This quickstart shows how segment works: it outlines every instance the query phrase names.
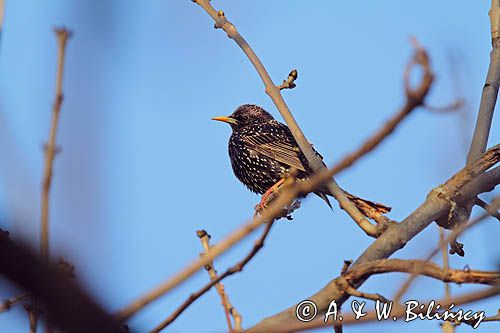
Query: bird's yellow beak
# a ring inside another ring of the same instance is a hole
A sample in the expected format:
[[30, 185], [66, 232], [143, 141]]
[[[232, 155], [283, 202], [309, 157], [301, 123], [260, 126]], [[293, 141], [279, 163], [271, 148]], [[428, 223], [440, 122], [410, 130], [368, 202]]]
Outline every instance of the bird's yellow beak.
[[210, 119], [214, 120], [219, 121], [231, 124], [237, 124], [237, 120], [233, 118], [224, 116], [220, 116], [222, 117], [215, 117]]

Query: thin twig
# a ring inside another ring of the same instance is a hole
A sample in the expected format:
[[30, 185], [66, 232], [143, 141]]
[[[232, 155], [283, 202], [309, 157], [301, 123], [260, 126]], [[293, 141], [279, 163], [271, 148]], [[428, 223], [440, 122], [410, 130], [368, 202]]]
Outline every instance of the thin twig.
[[[271, 222], [267, 223], [263, 232], [259, 239], [255, 243], [251, 251], [239, 262], [228, 269], [198, 291], [192, 294], [166, 319], [153, 329], [149, 333], [158, 333], [170, 324], [195, 301], [209, 290], [216, 284], [229, 276], [242, 271], [243, 269], [258, 252], [262, 249], [272, 227], [276, 220], [272, 220]], [[235, 320], [235, 328], [238, 315], [232, 315]], [[241, 326], [241, 319], [239, 319], [240, 323]]]
[[483, 322], [500, 321], [500, 309], [499, 309], [497, 314], [495, 315], [486, 317], [483, 321]]
[[489, 213], [490, 213], [490, 215], [500, 221], [500, 212], [499, 212], [491, 207], [490, 205], [478, 197], [476, 200], [476, 204], [482, 208]]
[[[443, 269], [445, 272], [445, 274], [448, 274], [449, 266], [449, 262], [447, 244], [445, 238], [444, 229], [438, 226], [439, 232], [439, 242], [441, 249], [443, 265]], [[441, 327], [443, 333], [455, 333], [455, 327], [453, 323], [449, 321], [445, 321]], [[451, 298], [451, 293], [450, 286], [448, 282], [444, 282], [445, 295], [445, 299], [448, 303]]]
[[230, 313], [233, 318], [234, 324], [234, 332], [237, 333], [241, 333], [243, 332], [242, 323], [242, 317], [240, 313], [233, 307], [230, 308]]
[[[223, 285], [220, 281], [215, 284], [215, 287], [220, 298], [224, 309], [226, 319], [228, 326], [229, 333], [233, 333], [233, 329], [230, 317], [230, 310], [232, 306], [226, 293]], [[198, 238], [199, 237], [206, 254], [209, 250], [210, 246], [209, 242], [210, 236], [205, 230], [201, 230], [197, 231]], [[205, 267], [212, 282], [218, 278], [217, 273], [213, 265], [213, 261], [204, 266]]]
[[[229, 38], [233, 39], [242, 50], [255, 68], [265, 86], [265, 92], [271, 98], [290, 130], [300, 149], [306, 158], [310, 167], [314, 172], [318, 173], [326, 168], [322, 160], [312, 148], [311, 144], [308, 142], [289, 109], [281, 94], [280, 86], [275, 85], [261, 61], [250, 46], [232, 23], [228, 21], [222, 10], [216, 11], [211, 5], [209, 0], [192, 0], [205, 10], [212, 18], [215, 22], [214, 27], [224, 30]], [[377, 237], [379, 233], [377, 227], [370, 223], [360, 211], [353, 202], [350, 201], [343, 190], [338, 185], [332, 177], [331, 179], [327, 179], [325, 184], [330, 192], [339, 203], [340, 207], [347, 212], [350, 216], [366, 234], [373, 237]]]
[[[468, 294], [458, 296], [448, 299], [450, 300], [444, 299], [433, 302], [436, 304], [440, 304], [442, 309], [447, 309], [452, 303], [456, 306], [464, 305], [470, 303], [476, 302], [480, 300], [484, 300], [488, 298], [496, 296], [500, 294], [500, 287], [496, 286], [480, 291], [472, 292]], [[406, 314], [406, 307], [400, 306], [395, 306], [391, 312], [391, 317], [394, 316], [397, 318], [403, 318]], [[375, 312], [368, 312], [367, 315], [360, 319], [360, 323], [364, 323], [367, 321], [371, 321], [376, 320], [377, 317]], [[347, 315], [344, 318], [343, 324], [356, 324], [357, 320], [353, 316]], [[426, 313], [427, 309], [427, 305], [424, 309], [414, 309], [415, 313]], [[424, 302], [419, 302], [419, 304], [430, 304], [431, 301], [422, 301]]]
[[[496, 322], [500, 321], [500, 308], [499, 308], [496, 315], [488, 316], [481, 320], [483, 321], [480, 322]], [[477, 325], [477, 320], [472, 319], [470, 320], [463, 320], [457, 323], [458, 324], [465, 324], [475, 327], [473, 326]]]
[[412, 274], [416, 273], [445, 282], [449, 282], [459, 284], [463, 284], [468, 283], [490, 285], [494, 286], [500, 284], [500, 271], [485, 271], [466, 269], [468, 270], [458, 269], [450, 269], [445, 270], [437, 264], [423, 260], [384, 259], [380, 259], [360, 265], [348, 271], [343, 277], [350, 285], [354, 284], [359, 280], [365, 279], [373, 275], [398, 272]]
[[[406, 99], [402, 108], [390, 119], [385, 123], [383, 127], [367, 140], [357, 149], [346, 156], [333, 167], [336, 174], [351, 166], [361, 158], [373, 150], [396, 129], [399, 124], [415, 109], [423, 105], [434, 80], [434, 75], [431, 68], [428, 54], [425, 49], [421, 47], [418, 43], [413, 42], [415, 47], [414, 54], [411, 60], [407, 65], [404, 76], [404, 83]], [[416, 65], [420, 66], [423, 70], [423, 74], [420, 82], [417, 88], [411, 88], [410, 83], [410, 74]]]
[[41, 212], [41, 234], [40, 249], [42, 258], [48, 261], [49, 253], [49, 247], [48, 243], [49, 233], [48, 221], [49, 217], [49, 194], [53, 171], [53, 163], [56, 152], [56, 135], [58, 126], [61, 107], [63, 99], [62, 86], [66, 44], [71, 33], [66, 28], [59, 28], [55, 30], [57, 38], [58, 44], [57, 73], [56, 80], [55, 99], [52, 112], [52, 119], [48, 143], [45, 148], [45, 162], [42, 185]]
[[[333, 323], [333, 325], [334, 333], [343, 333], [343, 326], [342, 321], [337, 321]], [[342, 311], [340, 308], [338, 312], [340, 317], [341, 315], [342, 317]]]
[[31, 304], [27, 303], [25, 303], [23, 308], [27, 311], [29, 322], [29, 332], [32, 333], [36, 333], [37, 329], [39, 312], [37, 308], [34, 308]]
[[[443, 270], [444, 270], [446, 274], [448, 274], [449, 266], [449, 261], [447, 248], [447, 244], [445, 240], [445, 236], [443, 228], [439, 228], [439, 240], [441, 249], [443, 264]], [[451, 298], [451, 294], [450, 287], [448, 282], [445, 282], [445, 299], [449, 300]]]
[[5, 299], [0, 305], [0, 312], [8, 311], [9, 310], [15, 305], [26, 298], [30, 296], [30, 293], [26, 293], [7, 299]]
[[[469, 223], [456, 228], [452, 232], [446, 239], [443, 244], [448, 244], [454, 240], [466, 230], [467, 230], [489, 217], [489, 214], [483, 214], [475, 219]], [[394, 301], [399, 302], [403, 296], [410, 287], [413, 282], [416, 278], [421, 273], [418, 269], [410, 276], [407, 279], [401, 286], [394, 296]], [[424, 262], [429, 262], [439, 251], [442, 246], [438, 245], [433, 250], [429, 252], [427, 256], [425, 257]], [[494, 199], [493, 205], [500, 206], [500, 202], [497, 203]], [[420, 267], [423, 269], [423, 266]]]
[[385, 303], [391, 302], [388, 299], [381, 295], [377, 293], [368, 293], [360, 291], [356, 289], [351, 286], [350, 286], [345, 290], [348, 295], [365, 299], [369, 300], [378, 301]]
[[436, 113], [447, 113], [459, 111], [461, 109], [466, 105], [465, 101], [463, 98], [459, 98], [455, 100], [455, 101], [448, 105], [444, 106], [435, 106], [426, 104], [422, 105], [424, 106], [426, 110]]
[[[41, 227], [40, 250], [42, 259], [49, 261], [49, 199], [50, 187], [52, 179], [54, 158], [57, 150], [56, 143], [56, 135], [58, 126], [61, 107], [63, 99], [62, 87], [64, 63], [65, 59], [65, 53], [67, 41], [71, 34], [66, 28], [56, 28], [55, 32], [58, 44], [57, 70], [55, 94], [55, 100], [53, 105], [51, 125], [48, 142], [45, 148], [45, 163], [42, 183], [41, 204]], [[51, 329], [47, 321], [45, 333], [50, 333]], [[33, 300], [33, 307], [36, 308], [36, 300]]]

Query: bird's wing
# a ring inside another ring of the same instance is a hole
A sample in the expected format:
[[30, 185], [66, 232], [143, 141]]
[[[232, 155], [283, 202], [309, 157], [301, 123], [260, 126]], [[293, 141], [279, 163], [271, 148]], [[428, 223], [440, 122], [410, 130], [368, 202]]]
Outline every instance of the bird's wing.
[[243, 141], [253, 150], [259, 153], [284, 164], [302, 171], [307, 171], [300, 158], [301, 151], [300, 150], [288, 128], [284, 125], [280, 124], [279, 128], [262, 126], [259, 132], [254, 135], [248, 135], [243, 138]]

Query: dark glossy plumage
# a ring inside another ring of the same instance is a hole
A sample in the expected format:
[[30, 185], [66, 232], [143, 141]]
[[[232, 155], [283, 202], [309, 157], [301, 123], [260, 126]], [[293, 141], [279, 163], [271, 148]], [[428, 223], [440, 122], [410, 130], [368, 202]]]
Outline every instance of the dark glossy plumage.
[[[263, 194], [283, 177], [284, 172], [293, 167], [298, 170], [297, 179], [302, 180], [307, 179], [312, 173], [307, 161], [297, 144], [289, 128], [285, 125], [275, 120], [272, 115], [260, 107], [255, 105], [246, 104], [239, 106], [230, 116], [213, 118], [230, 124], [232, 128], [232, 133], [229, 140], [228, 150], [233, 171], [236, 177], [253, 192]], [[330, 205], [326, 195], [331, 195], [327, 188], [321, 188], [315, 193]], [[369, 204], [386, 208], [385, 206], [360, 199], [346, 192], [351, 199], [361, 200]]]
[[229, 140], [228, 149], [232, 167], [236, 177], [252, 191], [262, 194], [282, 178], [283, 173], [293, 167], [299, 170], [297, 177], [304, 180], [310, 172], [307, 161], [301, 151], [287, 126], [278, 122], [268, 113], [258, 106], [252, 105], [242, 105], [229, 117], [235, 119], [238, 123], [232, 126], [233, 132]]

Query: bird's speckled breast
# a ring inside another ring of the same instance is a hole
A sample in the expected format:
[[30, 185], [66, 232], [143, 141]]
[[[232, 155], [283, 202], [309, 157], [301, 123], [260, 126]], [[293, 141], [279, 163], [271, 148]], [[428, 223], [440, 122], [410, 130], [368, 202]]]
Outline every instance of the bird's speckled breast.
[[283, 172], [287, 170], [286, 166], [263, 155], [250, 148], [245, 142], [241, 140], [241, 136], [251, 135], [260, 129], [256, 128], [261, 125], [250, 126], [232, 134], [229, 140], [228, 150], [233, 171], [236, 177], [247, 187], [253, 192], [263, 194], [281, 178]]

